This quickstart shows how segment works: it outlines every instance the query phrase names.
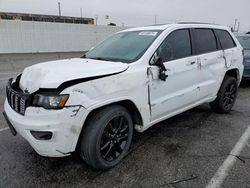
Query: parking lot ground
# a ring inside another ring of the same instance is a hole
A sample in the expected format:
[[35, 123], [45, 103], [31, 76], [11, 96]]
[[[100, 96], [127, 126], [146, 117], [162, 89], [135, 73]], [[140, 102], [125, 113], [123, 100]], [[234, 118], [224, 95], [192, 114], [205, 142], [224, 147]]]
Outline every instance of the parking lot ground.
[[[86, 165], [76, 153], [64, 158], [48, 158], [39, 156], [23, 138], [19, 135], [13, 137], [9, 130], [0, 131], [0, 187], [107, 187], [144, 187], [195, 188], [206, 187], [212, 178], [228, 156], [238, 141], [250, 124], [250, 82], [244, 82], [239, 90], [239, 95], [235, 107], [231, 113], [222, 115], [213, 113], [206, 104], [159, 123], [143, 133], [135, 133], [130, 151], [126, 158], [118, 165], [110, 170], [104, 171], [96, 170]], [[233, 187], [250, 187], [250, 139], [248, 142], [227, 175], [221, 187], [226, 188]], [[8, 77], [19, 73], [13, 69], [9, 74], [0, 71], [0, 111], [3, 111], [3, 105], [5, 97], [5, 85]], [[0, 115], [0, 130], [7, 127], [5, 120]]]

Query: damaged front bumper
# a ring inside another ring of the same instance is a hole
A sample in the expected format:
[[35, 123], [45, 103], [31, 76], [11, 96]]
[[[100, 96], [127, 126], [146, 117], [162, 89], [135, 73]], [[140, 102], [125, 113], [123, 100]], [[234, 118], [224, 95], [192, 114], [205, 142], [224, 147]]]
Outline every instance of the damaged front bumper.
[[25, 112], [25, 116], [21, 115], [12, 109], [7, 100], [6, 100], [4, 105], [5, 115], [11, 125], [13, 126], [17, 133], [27, 140], [37, 153], [43, 156], [54, 157], [62, 157], [68, 155], [75, 150], [77, 143], [82, 127], [82, 118], [86, 108], [79, 106], [66, 107], [62, 109], [58, 110], [47, 110], [43, 108], [39, 107], [28, 107]]

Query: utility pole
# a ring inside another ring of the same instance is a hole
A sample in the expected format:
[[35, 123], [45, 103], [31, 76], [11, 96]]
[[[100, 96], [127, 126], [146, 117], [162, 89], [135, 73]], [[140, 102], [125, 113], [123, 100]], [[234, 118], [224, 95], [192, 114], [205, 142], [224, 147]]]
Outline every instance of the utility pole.
[[236, 25], [238, 20], [236, 18], [235, 21], [233, 29], [235, 32], [236, 28]]
[[62, 3], [58, 2], [59, 15], [60, 17], [61, 15], [61, 4]]
[[96, 26], [98, 25], [98, 15], [95, 16]]
[[157, 16], [155, 14], [155, 26], [157, 23]]
[[83, 15], [82, 14], [82, 7], [80, 10], [81, 19]]
[[238, 22], [237, 32], [239, 32], [240, 24], [240, 22]]

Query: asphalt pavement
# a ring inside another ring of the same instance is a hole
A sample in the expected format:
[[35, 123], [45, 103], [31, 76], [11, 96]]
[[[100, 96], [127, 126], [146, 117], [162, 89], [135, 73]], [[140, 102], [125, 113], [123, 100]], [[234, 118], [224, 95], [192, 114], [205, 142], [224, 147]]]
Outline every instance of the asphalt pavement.
[[[20, 135], [12, 136], [2, 115], [0, 115], [0, 188], [5, 187], [114, 187], [143, 187], [196, 188], [206, 187], [227, 158], [232, 150], [235, 146], [250, 124], [250, 82], [244, 82], [239, 89], [239, 95], [236, 104], [231, 113], [224, 115], [213, 113], [207, 104], [201, 106], [159, 123], [143, 133], [135, 133], [133, 140], [132, 146], [126, 158], [118, 165], [110, 170], [104, 171], [96, 170], [86, 165], [76, 153], [64, 158], [48, 158], [39, 156], [31, 147]], [[227, 172], [221, 187], [226, 188], [250, 188], [250, 139], [238, 156], [235, 156], [236, 161]], [[0, 111], [3, 111], [3, 106], [5, 98], [5, 86], [9, 77], [17, 76], [25, 66], [50, 59], [41, 57], [27, 59], [2, 61], [0, 56]], [[12, 64], [10, 67], [7, 62]], [[79, 56], [75, 54], [72, 56]]]

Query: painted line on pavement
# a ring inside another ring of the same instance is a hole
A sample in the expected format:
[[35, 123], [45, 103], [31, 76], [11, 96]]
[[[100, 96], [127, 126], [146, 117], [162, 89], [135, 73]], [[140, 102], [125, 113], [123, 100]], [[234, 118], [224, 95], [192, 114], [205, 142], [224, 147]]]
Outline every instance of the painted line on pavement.
[[224, 161], [215, 174], [206, 187], [207, 188], [220, 188], [227, 176], [228, 176], [229, 172], [235, 163], [237, 159], [237, 156], [239, 156], [241, 152], [248, 143], [248, 141], [250, 137], [250, 126], [249, 126], [234, 147], [228, 156]]
[[9, 129], [9, 127], [5, 127], [5, 128], [0, 129], [0, 132], [2, 132]]

